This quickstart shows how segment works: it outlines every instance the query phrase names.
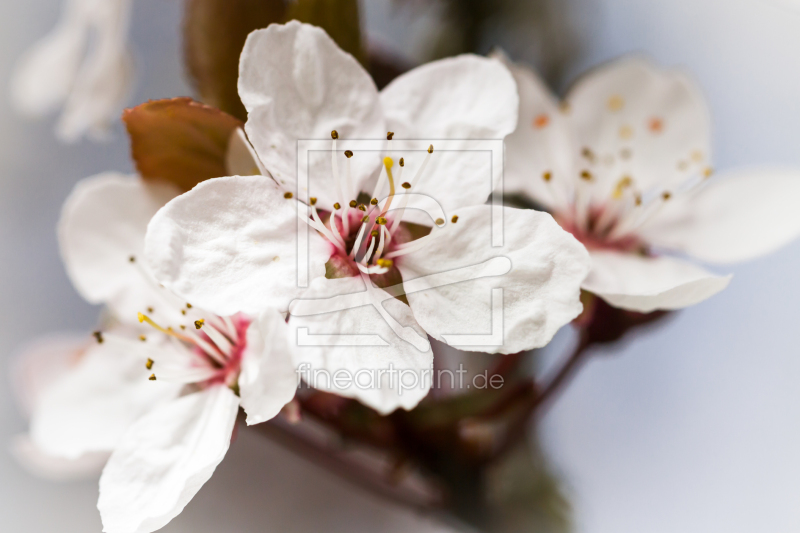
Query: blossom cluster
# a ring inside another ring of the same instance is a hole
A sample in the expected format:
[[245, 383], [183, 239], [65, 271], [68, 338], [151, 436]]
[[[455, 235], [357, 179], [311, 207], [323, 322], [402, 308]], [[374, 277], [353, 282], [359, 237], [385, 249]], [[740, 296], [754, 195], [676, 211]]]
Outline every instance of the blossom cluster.
[[[790, 171], [712, 172], [709, 113], [697, 87], [688, 77], [638, 57], [620, 59], [587, 75], [559, 102], [532, 70], [502, 56], [465, 55], [433, 62], [407, 72], [379, 91], [365, 69], [318, 27], [290, 21], [250, 33], [241, 54], [238, 87], [248, 120], [228, 138], [224, 173], [184, 191], [173, 183], [108, 172], [79, 182], [65, 204], [58, 229], [62, 256], [72, 283], [89, 302], [105, 305], [110, 317], [86, 347], [71, 340], [46, 349], [68, 362], [33, 400], [28, 452], [103, 466], [98, 505], [107, 533], [144, 533], [157, 530], [175, 518], [210, 477], [227, 452], [240, 406], [249, 425], [269, 421], [293, 401], [300, 377], [312, 371], [328, 376], [370, 370], [370, 387], [356, 380], [314, 380], [313, 387], [356, 400], [382, 414], [414, 409], [428, 394], [433, 353], [430, 338], [476, 352], [513, 354], [542, 347], [583, 311], [582, 295], [591, 294], [616, 308], [643, 313], [691, 306], [723, 290], [731, 280], [690, 262], [731, 263], [771, 252], [800, 234], [800, 217], [792, 204], [800, 176]], [[47, 55], [82, 37], [65, 30], [35, 53], [38, 61], [65, 63]], [[406, 386], [390, 376], [397, 372], [427, 386]], [[503, 198], [525, 198], [523, 207], [503, 205]], [[29, 93], [24, 73], [17, 94]], [[63, 101], [65, 94], [49, 94], [47, 102]], [[299, 150], [304, 141], [325, 149]], [[121, 45], [97, 49], [123, 54]]]

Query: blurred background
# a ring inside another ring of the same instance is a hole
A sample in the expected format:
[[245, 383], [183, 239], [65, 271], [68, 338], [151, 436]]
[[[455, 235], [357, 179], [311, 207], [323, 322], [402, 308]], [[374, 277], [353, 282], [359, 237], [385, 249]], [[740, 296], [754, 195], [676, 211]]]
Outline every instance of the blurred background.
[[[571, 503], [575, 530], [584, 533], [665, 532], [800, 532], [800, 330], [797, 311], [800, 292], [800, 245], [799, 241], [772, 256], [735, 267], [733, 284], [723, 293], [595, 355], [539, 422], [544, 450]], [[371, 47], [410, 64], [466, 49], [484, 52], [499, 44], [514, 58], [536, 64], [560, 93], [584, 70], [625, 53], [646, 53], [662, 64], [680, 66], [691, 72], [707, 95], [714, 120], [715, 168], [800, 165], [800, 0], [515, 0], [444, 2], [371, 0], [362, 2], [361, 24]], [[128, 141], [120, 124], [108, 144], [59, 145], [52, 133], [54, 118], [30, 122], [10, 109], [7, 79], [19, 55], [52, 28], [59, 14], [60, 0], [31, 0], [0, 4], [0, 340], [0, 364], [7, 370], [14, 353], [26, 342], [51, 331], [89, 331], [99, 311], [83, 302], [72, 288], [59, 261], [55, 230], [61, 204], [77, 180], [108, 169], [131, 171]], [[243, 431], [215, 476], [165, 532], [254, 531], [447, 531], [444, 527], [357, 489], [252, 433]], [[5, 450], [12, 437], [27, 427], [12, 397], [12, 383], [0, 384], [0, 521], [4, 531], [100, 532], [96, 480], [58, 484], [38, 479], [23, 470]], [[182, 68], [180, 31], [182, 4], [179, 0], [135, 0], [131, 34], [139, 77], [130, 104], [149, 99], [191, 94]], [[545, 365], [554, 363], [572, 339], [565, 329], [542, 354]]]

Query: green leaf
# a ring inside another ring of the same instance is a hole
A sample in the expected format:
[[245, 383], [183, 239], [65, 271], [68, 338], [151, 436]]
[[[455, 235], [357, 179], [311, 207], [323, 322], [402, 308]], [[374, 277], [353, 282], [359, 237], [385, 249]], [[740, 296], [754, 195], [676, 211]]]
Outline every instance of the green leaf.
[[125, 111], [122, 117], [130, 137], [132, 156], [139, 174], [145, 179], [156, 179], [169, 181], [184, 191], [189, 190], [198, 183], [207, 179], [227, 175], [226, 156], [231, 135], [243, 122], [219, 110], [184, 97], [180, 98], [150, 101]]
[[247, 35], [254, 30], [265, 28], [271, 23], [284, 22], [286, 15], [285, 0], [186, 0], [184, 26], [184, 51], [186, 64], [190, 78], [202, 101], [207, 104], [220, 109], [242, 120], [247, 120], [246, 111], [238, 96], [238, 72], [239, 60]]
[[358, 0], [298, 0], [290, 4], [286, 19], [292, 19], [318, 26], [325, 30], [329, 35], [341, 48], [355, 57], [362, 65], [366, 64], [366, 56], [362, 46], [358, 7]]

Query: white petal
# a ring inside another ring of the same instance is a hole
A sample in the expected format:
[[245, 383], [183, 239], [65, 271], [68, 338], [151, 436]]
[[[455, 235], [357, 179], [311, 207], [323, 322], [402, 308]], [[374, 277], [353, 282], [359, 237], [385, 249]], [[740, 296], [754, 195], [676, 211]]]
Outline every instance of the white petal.
[[66, 2], [63, 18], [52, 32], [24, 54], [11, 77], [11, 96], [14, 102], [23, 112], [34, 115], [40, 115], [54, 110], [65, 101], [72, 87], [82, 59], [88, 36], [88, 23], [77, 8], [76, 2]]
[[742, 170], [717, 177], [694, 194], [674, 197], [675, 202], [670, 201], [643, 232], [644, 238], [655, 244], [684, 252], [701, 260], [713, 263], [730, 263], [748, 260], [774, 251], [800, 236], [800, 212], [797, 208], [797, 199], [800, 195], [800, 174], [796, 170]]
[[[408, 306], [393, 298], [385, 299], [381, 305], [390, 318], [417, 346], [400, 338], [375, 307], [371, 305], [362, 278], [353, 277], [333, 279], [317, 278], [301, 300], [293, 302], [290, 320], [290, 344], [294, 350], [295, 364], [304, 380], [313, 387], [347, 397], [354, 398], [383, 414], [387, 414], [398, 408], [411, 409], [426, 395], [430, 387], [430, 372], [433, 356], [427, 337], [415, 320]], [[338, 304], [345, 306], [343, 310], [334, 310]]]
[[239, 398], [225, 386], [216, 386], [180, 398], [148, 414], [131, 427], [111, 456], [101, 476], [98, 506], [106, 533], [148, 533], [159, 529], [178, 515], [210, 477], [227, 452], [238, 409]]
[[70, 481], [91, 478], [99, 475], [110, 454], [106, 452], [100, 452], [88, 453], [76, 459], [66, 459], [45, 454], [35, 445], [29, 435], [22, 434], [14, 437], [11, 442], [10, 451], [16, 461], [31, 473], [42, 478], [54, 481]]
[[[410, 139], [421, 140], [434, 145], [434, 153], [414, 192], [429, 195], [441, 204], [446, 213], [468, 206], [483, 204], [494, 189], [500, 175], [492, 171], [491, 153], [486, 148], [469, 141], [503, 139], [516, 128], [519, 101], [514, 80], [506, 67], [499, 61], [472, 55], [463, 55], [426, 64], [398, 77], [381, 92], [381, 101], [391, 130], [397, 139]], [[397, 153], [406, 159], [405, 180], [409, 182], [427, 154], [423, 152]], [[405, 218], [409, 221], [431, 225], [420, 213], [410, 210]], [[436, 149], [439, 138], [450, 142], [448, 151]]]
[[92, 346], [92, 339], [86, 334], [64, 333], [62, 334], [52, 334], [38, 339], [25, 345], [12, 359], [12, 378], [11, 383], [15, 398], [26, 415], [30, 415], [44, 392], [48, 389], [60, 378], [76, 367], [81, 360], [85, 351]]
[[[534, 70], [524, 65], [511, 63], [502, 55], [498, 55], [499, 59], [505, 61], [517, 84], [519, 95], [519, 118], [516, 131], [507, 137], [505, 143], [504, 192], [508, 194], [522, 194], [542, 205], [555, 208], [563, 207], [567, 199], [568, 185], [565, 180], [572, 178], [575, 150], [571, 137], [569, 123], [559, 107], [559, 102]], [[550, 174], [550, 181], [544, 181], [545, 172]]]
[[138, 178], [112, 173], [104, 173], [81, 181], [75, 187], [63, 207], [58, 229], [60, 251], [69, 276], [79, 293], [92, 304], [108, 304], [123, 320], [133, 320], [137, 312], [161, 302], [153, 285], [147, 281], [136, 266], [129, 261], [131, 256], [140, 256], [144, 246], [144, 237], [148, 222], [161, 206], [178, 193], [172, 186], [146, 183]]
[[[266, 308], [286, 309], [290, 300], [303, 292], [298, 286], [297, 201], [287, 198], [271, 178], [261, 176], [216, 178], [202, 182], [191, 191], [174, 199], [153, 217], [147, 232], [145, 256], [156, 278], [168, 288], [193, 304], [222, 316], [229, 316], [241, 311], [256, 316]], [[326, 263], [332, 253], [332, 245], [309, 229], [309, 279], [324, 275]]]
[[[265, 166], [278, 182], [295, 191], [296, 179], [298, 140], [331, 139], [331, 130], [337, 130], [340, 137], [339, 147], [342, 152], [347, 148], [347, 139], [385, 139], [386, 130], [376, 88], [371, 78], [352, 56], [342, 51], [322, 29], [293, 21], [284, 25], [274, 24], [265, 29], [252, 32], [247, 38], [240, 61], [239, 94], [248, 112], [248, 120], [245, 127], [248, 136]], [[331, 174], [331, 157], [313, 158], [310, 169], [312, 196], [318, 197], [321, 205], [329, 209], [334, 201], [344, 202], [338, 195]], [[353, 158], [355, 192], [367, 189], [362, 185], [379, 163], [379, 159], [366, 156]], [[369, 164], [363, 167], [358, 164], [368, 160]]]
[[694, 82], [679, 71], [661, 69], [644, 59], [637, 57], [628, 57], [598, 68], [579, 81], [567, 96], [577, 150], [589, 149], [593, 155], [589, 158], [576, 153], [582, 165], [575, 171], [590, 170], [601, 183], [596, 185], [604, 195], [625, 174], [633, 178], [635, 186], [642, 190], [651, 188], [668, 189], [681, 182], [689, 176], [701, 174], [710, 162], [710, 116], [703, 97]]
[[592, 270], [583, 284], [583, 288], [598, 295], [613, 306], [633, 311], [646, 313], [658, 310], [672, 310], [690, 306], [700, 302], [723, 290], [728, 284], [732, 276], [716, 276], [699, 267], [685, 261], [668, 257], [644, 257], [632, 254], [613, 252], [591, 252]]
[[269, 420], [277, 415], [284, 406], [294, 397], [297, 387], [298, 379], [292, 359], [290, 347], [288, 343], [288, 327], [281, 314], [276, 311], [268, 310], [249, 326], [247, 337], [247, 349], [243, 357], [241, 371], [238, 382], [240, 390], [241, 404], [247, 415], [247, 424], [251, 425]]
[[230, 137], [226, 154], [226, 168], [229, 176], [238, 175], [244, 176], [257, 175], [267, 175], [253, 148], [250, 144], [244, 132], [241, 128], [236, 128]]
[[[46, 454], [75, 460], [87, 452], [111, 451], [132, 422], [144, 413], [178, 394], [180, 386], [147, 379], [150, 373], [144, 365], [148, 355], [135, 349], [122, 349], [115, 343], [94, 344], [84, 355], [76, 367], [57, 381], [42, 394], [31, 417], [31, 439]], [[142, 344], [141, 350], [146, 350], [146, 346]], [[138, 344], [132, 341], [135, 348]]]
[[517, 121], [518, 99], [515, 83], [507, 68], [500, 61], [473, 55], [461, 56], [435, 61], [416, 68], [398, 77], [381, 91], [380, 98], [391, 130], [395, 132], [397, 138], [424, 139], [502, 139], [515, 130]]
[[[491, 206], [476, 206], [459, 211], [458, 222], [434, 231], [432, 243], [423, 249], [398, 258], [397, 265], [401, 271], [411, 307], [417, 320], [430, 335], [445, 342], [452, 335], [490, 335], [500, 317], [493, 315], [493, 289], [502, 289], [502, 330], [498, 329], [498, 337], [489, 341], [456, 341], [451, 337], [452, 344], [473, 351], [512, 353], [543, 346], [548, 343], [558, 329], [580, 314], [579, 287], [589, 268], [589, 257], [584, 247], [554, 221], [550, 215], [532, 210], [503, 209], [504, 227], [503, 246], [492, 247]], [[423, 276], [435, 276], [436, 283], [415, 279]], [[465, 276], [463, 268], [472, 267]], [[424, 288], [445, 283], [437, 288]]]

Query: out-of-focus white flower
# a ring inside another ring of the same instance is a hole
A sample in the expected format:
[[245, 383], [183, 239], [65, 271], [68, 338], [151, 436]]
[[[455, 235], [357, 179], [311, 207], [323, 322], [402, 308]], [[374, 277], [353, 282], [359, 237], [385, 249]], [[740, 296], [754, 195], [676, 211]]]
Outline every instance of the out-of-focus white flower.
[[[259, 313], [267, 302], [278, 302], [283, 310], [290, 310], [290, 325], [298, 331], [306, 329], [330, 335], [312, 345], [296, 346], [295, 360], [329, 372], [398, 369], [421, 373], [429, 369], [433, 355], [424, 332], [444, 341], [447, 334], [473, 334], [492, 330], [492, 288], [503, 287], [504, 344], [473, 347], [479, 351], [510, 353], [541, 346], [580, 312], [579, 285], [589, 268], [586, 250], [546, 214], [528, 210], [504, 209], [504, 246], [491, 247], [491, 208], [485, 204], [498, 177], [484, 157], [468, 150], [470, 139], [503, 139], [516, 126], [517, 96], [513, 78], [499, 61], [467, 55], [431, 63], [399, 77], [381, 92], [353, 57], [343, 52], [320, 28], [293, 22], [250, 33], [240, 61], [239, 93], [249, 114], [245, 129], [261, 161], [276, 181], [258, 177], [229, 177], [207, 181], [166, 205], [151, 221], [145, 255], [157, 279], [177, 294], [219, 313]], [[340, 387], [318, 382], [315, 386], [357, 399], [383, 413], [415, 406], [428, 392], [427, 386], [408, 390], [383, 382], [378, 387]], [[392, 131], [397, 138], [463, 140], [464, 150], [392, 153]], [[331, 139], [331, 151], [309, 155], [309, 191], [298, 187], [298, 139]], [[309, 289], [299, 289], [297, 215], [311, 227], [307, 255], [310, 274]], [[378, 334], [384, 345], [337, 346], [333, 335]], [[389, 138], [385, 153], [347, 150], [350, 139], [378, 139]], [[498, 260], [504, 261], [505, 271], [464, 276], [464, 269]], [[406, 203], [415, 194], [435, 200], [426, 217]], [[298, 313], [300, 306], [330, 310], [322, 314]], [[338, 306], [341, 297], [355, 299], [357, 305]], [[404, 295], [408, 303], [390, 297]], [[406, 290], [415, 279], [415, 290]]]
[[52, 32], [24, 54], [11, 78], [11, 98], [23, 113], [38, 116], [63, 108], [56, 130], [57, 136], [65, 142], [74, 142], [86, 135], [96, 140], [107, 137], [110, 124], [119, 116], [129, 92], [133, 76], [132, 62], [127, 42], [130, 18], [131, 0], [66, 0], [61, 18]]
[[[90, 340], [86, 335], [68, 334], [54, 334], [37, 340], [25, 346], [12, 359], [11, 383], [15, 398], [25, 416], [30, 417], [38, 408], [40, 399], [46, 391], [77, 366], [86, 350], [91, 346]], [[79, 479], [99, 475], [108, 457], [108, 452], [85, 453], [75, 460], [46, 454], [34, 443], [28, 433], [15, 436], [10, 444], [10, 451], [17, 461], [30, 472], [41, 477], [54, 480], [66, 480]]]
[[726, 288], [731, 276], [717, 276], [686, 260], [657, 253], [663, 251], [685, 254], [709, 263], [728, 263], [745, 260], [773, 251], [800, 235], [800, 213], [795, 204], [800, 191], [800, 172], [765, 170], [736, 171], [711, 178], [710, 118], [704, 100], [693, 82], [680, 72], [660, 69], [642, 58], [632, 56], [596, 69], [579, 81], [560, 103], [530, 68], [509, 64], [520, 91], [520, 117], [517, 131], [507, 138], [506, 192], [522, 193], [550, 210], [562, 226], [574, 234], [589, 249], [594, 266], [582, 286], [617, 307], [641, 312], [682, 308], [699, 302]]
[[79, 292], [90, 302], [106, 304], [118, 323], [95, 335], [96, 343], [84, 351], [77, 364], [44, 388], [34, 405], [31, 420], [31, 443], [46, 455], [76, 461], [100, 452], [112, 452], [101, 477], [99, 507], [106, 532], [114, 533], [154, 531], [172, 520], [207, 480], [228, 449], [239, 406], [245, 408], [249, 425], [273, 418], [294, 395], [297, 380], [286, 343], [286, 325], [280, 313], [265, 311], [254, 321], [244, 316], [220, 317], [183, 302], [158, 285], [137, 258], [142, 249], [147, 222], [159, 207], [178, 192], [171, 187], [111, 173], [90, 178], [79, 183], [65, 204], [59, 226], [59, 242], [68, 273]]

